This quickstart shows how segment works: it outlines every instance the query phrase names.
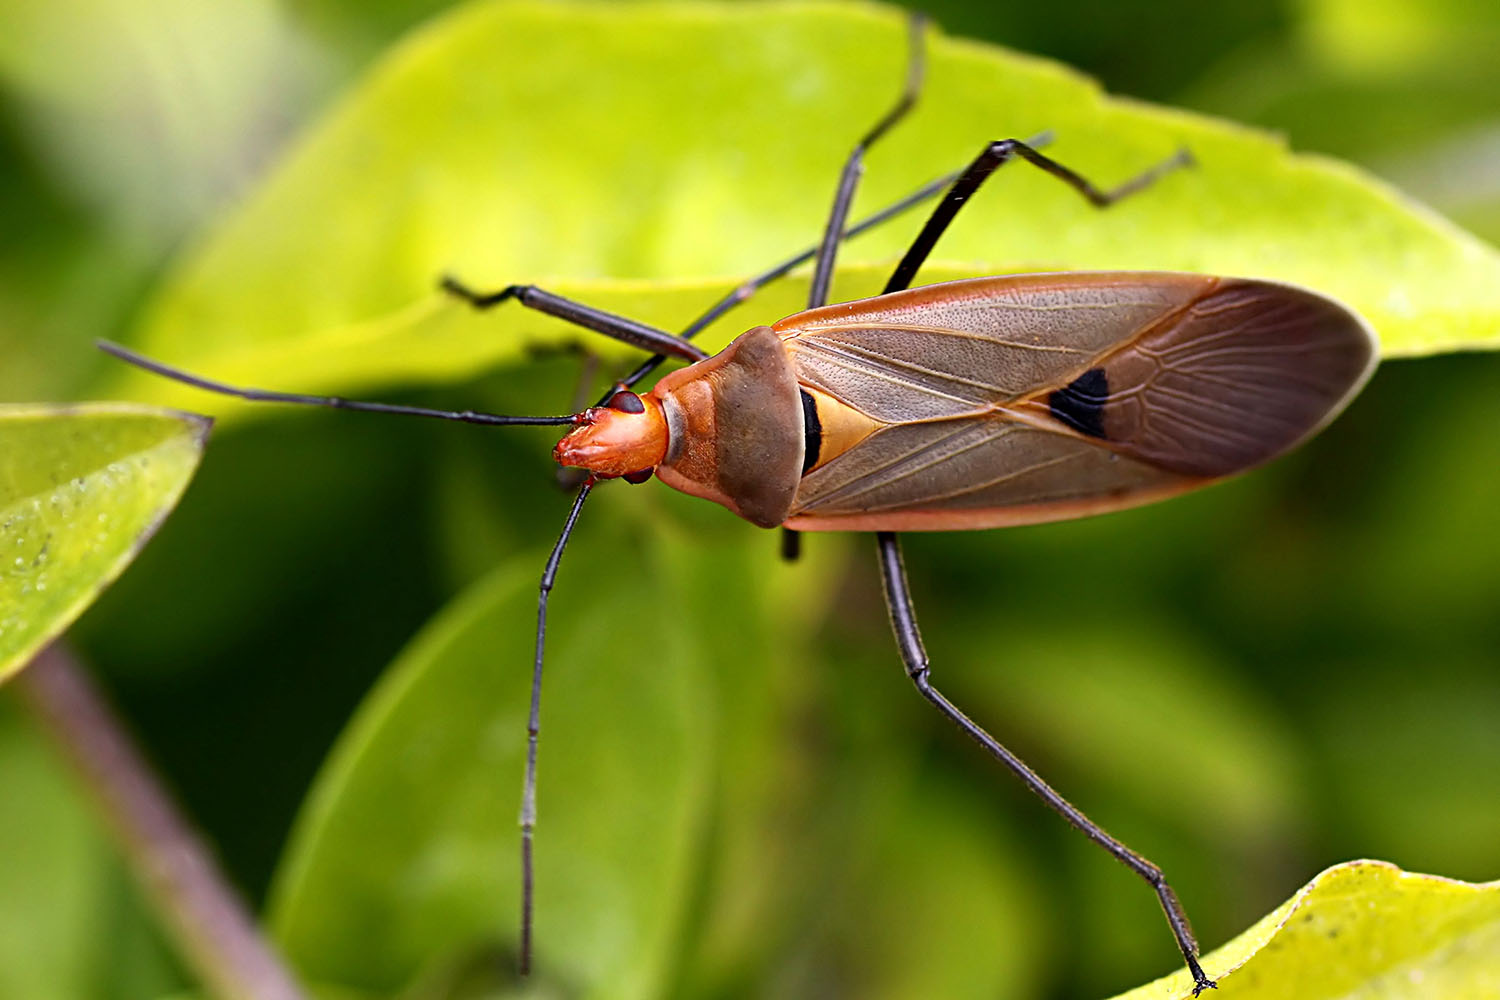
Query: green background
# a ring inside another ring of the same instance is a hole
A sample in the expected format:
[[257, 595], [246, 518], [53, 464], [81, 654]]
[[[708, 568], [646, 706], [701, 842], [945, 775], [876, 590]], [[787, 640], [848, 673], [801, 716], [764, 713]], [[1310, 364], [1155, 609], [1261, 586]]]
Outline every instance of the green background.
[[[1500, 362], [1487, 354], [1386, 363], [1346, 416], [1298, 454], [1244, 480], [1162, 506], [1080, 523], [909, 540], [906, 556], [936, 676], [950, 694], [1101, 822], [1166, 868], [1209, 947], [1248, 926], [1327, 864], [1361, 855], [1474, 881], [1500, 875], [1500, 614], [1500, 503]], [[933, 718], [899, 673], [866, 540], [811, 538], [806, 567], [776, 567], [773, 539], [660, 488], [614, 486], [594, 501], [563, 571], [554, 614], [558, 668], [549, 676], [543, 839], [662, 888], [640, 924], [695, 928], [695, 948], [665, 960], [660, 942], [640, 943], [686, 995], [1106, 996], [1172, 968], [1168, 938], [1150, 894]], [[249, 898], [265, 902], [299, 808], [333, 743], [380, 674], [439, 609], [499, 565], [501, 573], [467, 596], [513, 624], [453, 661], [478, 703], [524, 696], [526, 653], [484, 655], [529, 630], [531, 584], [567, 505], [550, 480], [547, 431], [498, 433], [317, 412], [234, 424], [216, 433], [198, 480], [158, 538], [72, 634]], [[0, 84], [0, 396], [8, 400], [91, 398], [110, 375], [91, 338], [129, 333], [181, 245], [252, 189], [286, 144], [391, 41], [442, 4], [227, 3], [213, 8], [73, 1], [50, 21], [18, 1], [0, 6]], [[1063, 60], [1099, 78], [1108, 89], [1285, 131], [1295, 148], [1350, 158], [1493, 241], [1500, 239], [1500, 80], [1493, 61], [1500, 19], [1485, 3], [1304, 0], [1277, 4], [926, 4], [943, 29]], [[7, 695], [0, 701], [0, 996], [155, 997], [184, 981], [62, 769]], [[304, 970], [380, 994], [416, 979], [441, 994], [463, 954], [422, 967], [391, 950], [342, 956], [299, 924], [338, 926], [316, 906], [341, 892], [327, 868], [280, 876], [274, 924]], [[424, 402], [552, 413], [571, 396], [579, 361], [562, 353], [507, 371], [394, 396]], [[398, 844], [424, 803], [420, 784], [359, 789], [353, 814], [370, 840]], [[674, 839], [642, 843], [635, 808], [696, 795], [716, 805], [676, 819]], [[470, 807], [505, 829], [515, 802], [514, 772], [499, 767]], [[512, 857], [495, 849], [497, 914], [453, 917], [508, 926]], [[600, 778], [590, 739], [640, 750], [640, 759]], [[554, 913], [589, 912], [588, 880], [560, 888]], [[621, 993], [669, 977], [621, 958]], [[426, 706], [434, 726], [464, 704]]]

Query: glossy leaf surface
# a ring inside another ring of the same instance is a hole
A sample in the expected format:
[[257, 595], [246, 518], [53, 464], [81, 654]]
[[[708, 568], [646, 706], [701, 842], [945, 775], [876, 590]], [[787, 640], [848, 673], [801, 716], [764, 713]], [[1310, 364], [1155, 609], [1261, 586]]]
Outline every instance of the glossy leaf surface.
[[[1273, 998], [1370, 1000], [1394, 996], [1414, 998], [1488, 997], [1500, 990], [1500, 882], [1477, 885], [1404, 871], [1383, 861], [1354, 861], [1325, 870], [1287, 902], [1230, 943], [1204, 959], [1205, 971], [1219, 978], [1218, 996], [1229, 998]], [[1191, 996], [1191, 981], [1184, 972], [1122, 995], [1118, 1000], [1150, 1000]]]

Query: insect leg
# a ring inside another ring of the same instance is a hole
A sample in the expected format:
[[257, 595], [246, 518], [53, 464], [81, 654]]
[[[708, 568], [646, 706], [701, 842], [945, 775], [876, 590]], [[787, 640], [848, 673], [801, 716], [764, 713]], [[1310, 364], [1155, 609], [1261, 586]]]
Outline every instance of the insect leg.
[[[820, 247], [809, 247], [742, 282], [684, 328], [678, 338], [657, 329], [578, 304], [533, 287], [525, 297], [534, 303], [546, 295], [552, 302], [565, 304], [602, 321], [606, 317], [648, 332], [647, 336], [662, 335], [671, 340], [621, 381], [626, 388], [632, 387], [648, 376], [670, 357], [683, 357], [695, 361], [701, 354], [690, 357], [683, 353], [684, 342], [689, 340], [760, 290], [816, 256]], [[929, 181], [902, 198], [844, 230], [843, 239], [850, 239], [882, 224], [933, 198], [951, 185], [961, 175], [958, 170]], [[520, 298], [520, 290], [531, 286], [511, 286], [494, 293], [478, 293], [449, 275], [441, 280], [442, 289], [483, 310], [511, 298]], [[604, 330], [580, 321], [578, 325], [614, 336], [612, 330]], [[604, 405], [617, 388], [612, 386], [597, 405]], [[625, 341], [647, 349], [654, 349], [634, 340]], [[1040, 146], [1041, 138], [1032, 141]]]
[[[726, 294], [685, 328], [681, 334], [682, 339], [690, 339], [774, 281], [785, 276], [799, 266], [816, 257], [819, 247], [810, 247], [751, 277]], [[842, 238], [848, 240], [880, 225], [941, 193], [959, 177], [961, 172], [955, 171], [928, 182], [906, 196], [846, 229]], [[667, 359], [665, 355], [658, 354], [643, 362], [621, 382], [627, 387], [632, 387], [648, 376]]]
[[533, 672], [529, 706], [527, 751], [522, 801], [519, 820], [521, 832], [522, 899], [519, 972], [523, 977], [529, 974], [531, 962], [534, 916], [534, 880], [533, 843], [536, 820], [536, 772], [540, 714], [540, 700], [548, 599], [554, 584], [565, 547], [572, 533], [584, 502], [592, 491], [593, 483], [587, 480], [577, 494], [560, 535], [548, 558], [540, 581]]
[[467, 302], [476, 309], [487, 309], [512, 299], [526, 307], [654, 353], [695, 361], [707, 358], [707, 353], [684, 339], [668, 332], [603, 310], [596, 309], [530, 285], [510, 285], [496, 292], [482, 293], [474, 291], [453, 277], [444, 275], [439, 286], [450, 294]]
[[1017, 776], [1032, 791], [1082, 833], [1151, 885], [1158, 897], [1194, 982], [1194, 996], [1217, 985], [1201, 969], [1198, 946], [1183, 908], [1158, 867], [1111, 836], [1060, 795], [1032, 769], [958, 709], [929, 683], [929, 662], [917, 626], [897, 535], [890, 532], [877, 533], [885, 596], [898, 647], [908, 675], [920, 693], [944, 715]]
[[[681, 334], [683, 339], [690, 339], [770, 283], [785, 276], [797, 267], [816, 257], [821, 248], [821, 244], [808, 248], [748, 279], [727, 294], [685, 328]], [[946, 189], [961, 177], [965, 171], [954, 171], [926, 183], [904, 197], [846, 229], [842, 238], [846, 241], [886, 222], [929, 200]], [[646, 360], [622, 382], [630, 388], [646, 377], [667, 359], [660, 354]], [[1052, 140], [1051, 132], [1041, 132], [1026, 141], [1033, 148], [1044, 146]], [[599, 405], [608, 400], [607, 394]]]
[[[808, 309], [820, 307], [828, 302], [837, 251], [856, 189], [863, 173], [863, 158], [868, 148], [909, 112], [919, 98], [925, 73], [924, 36], [927, 20], [920, 12], [913, 12], [909, 19], [909, 52], [907, 72], [902, 91], [896, 102], [854, 146], [841, 170], [833, 202], [818, 250], [808, 298]], [[781, 550], [782, 560], [790, 562], [799, 558], [801, 545], [799, 535], [794, 529], [783, 528]]]
[[959, 210], [994, 171], [1010, 159], [1019, 157], [1066, 183], [1096, 207], [1104, 208], [1147, 187], [1164, 174], [1191, 164], [1193, 160], [1186, 149], [1109, 191], [1100, 190], [1076, 172], [1039, 152], [1021, 140], [1008, 139], [990, 143], [962, 173], [939, 204], [897, 267], [884, 289], [887, 293], [907, 288], [939, 239]]
[[924, 47], [924, 33], [927, 21], [924, 15], [914, 12], [909, 19], [909, 58], [907, 74], [902, 92], [896, 103], [859, 141], [850, 153], [840, 174], [834, 200], [819, 248], [807, 306], [813, 308], [827, 304], [837, 249], [856, 187], [863, 172], [863, 157], [868, 148], [906, 115], [915, 104], [920, 92], [925, 72]]

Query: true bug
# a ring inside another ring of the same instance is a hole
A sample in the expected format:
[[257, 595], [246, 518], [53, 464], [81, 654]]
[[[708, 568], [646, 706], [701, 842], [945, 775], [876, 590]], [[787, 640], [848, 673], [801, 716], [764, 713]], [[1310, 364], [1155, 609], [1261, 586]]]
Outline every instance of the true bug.
[[[532, 855], [541, 680], [549, 593], [584, 502], [601, 480], [659, 478], [679, 490], [714, 501], [760, 527], [782, 527], [790, 556], [799, 530], [874, 531], [892, 625], [907, 674], [922, 695], [1073, 825], [1154, 887], [1198, 992], [1210, 986], [1186, 915], [1159, 868], [1102, 830], [932, 686], [902, 563], [897, 531], [994, 528], [1101, 513], [1160, 499], [1257, 466], [1292, 448], [1336, 415], [1368, 378], [1376, 356], [1372, 334], [1355, 314], [1313, 292], [1273, 282], [1176, 273], [1064, 273], [982, 278], [911, 289], [912, 280], [957, 212], [996, 168], [1017, 157], [1055, 177], [1102, 209], [1189, 162], [1182, 152], [1111, 191], [1102, 191], [1028, 142], [990, 142], [973, 162], [852, 228], [845, 225], [866, 150], [914, 106], [923, 76], [922, 19], [912, 18], [910, 67], [900, 100], [857, 144], [843, 167], [821, 244], [749, 279], [677, 336], [522, 284], [482, 294], [449, 277], [441, 286], [478, 309], [515, 302], [653, 353], [594, 406], [574, 415], [534, 417], [448, 411], [233, 387], [189, 374], [108, 343], [104, 349], [142, 368], [209, 390], [252, 399], [431, 417], [490, 425], [569, 425], [554, 453], [559, 463], [588, 470], [545, 566], [540, 586], [522, 810], [522, 971], [529, 969], [533, 905]], [[940, 193], [944, 195], [877, 298], [827, 306], [838, 242]], [[763, 285], [815, 259], [808, 310], [747, 332], [711, 358], [690, 339]], [[670, 356], [690, 362], [641, 395], [631, 389]]]

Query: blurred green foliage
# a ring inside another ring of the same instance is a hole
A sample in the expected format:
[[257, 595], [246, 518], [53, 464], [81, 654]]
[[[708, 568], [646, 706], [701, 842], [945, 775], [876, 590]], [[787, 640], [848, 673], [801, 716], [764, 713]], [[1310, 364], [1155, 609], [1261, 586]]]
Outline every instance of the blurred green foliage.
[[[924, 707], [899, 672], [864, 539], [811, 537], [804, 565], [779, 567], [772, 538], [654, 484], [604, 490], [586, 511], [555, 596], [543, 743], [540, 944], [557, 992], [606, 981], [621, 995], [742, 996], [1099, 996], [1169, 970], [1175, 961], [1154, 900], [1132, 877], [1060, 823]], [[1166, 868], [1210, 947], [1250, 925], [1328, 863], [1365, 854], [1463, 879], [1500, 875], [1500, 735], [1500, 542], [1494, 530], [1500, 485], [1500, 360], [1468, 354], [1386, 365], [1346, 416], [1300, 453], [1244, 480], [1164, 505], [1085, 522], [909, 540], [908, 565], [939, 683], [1093, 816]], [[550, 436], [306, 412], [242, 422], [219, 433], [182, 510], [74, 632], [158, 762], [297, 963], [314, 978], [381, 995], [477, 994], [513, 931], [516, 765], [535, 577], [568, 503], [550, 484]], [[0, 399], [87, 398], [114, 377], [89, 341], [141, 327], [145, 299], [172, 294], [208, 227], [253, 194], [279, 155], [381, 51], [443, 4], [433, 0], [5, 3], [0, 8], [0, 199], [9, 237], [0, 248]], [[1286, 0], [1278, 4], [925, 4], [946, 29], [1065, 60], [1123, 92], [1286, 130], [1298, 148], [1360, 161], [1491, 240], [1500, 239], [1500, 83], [1491, 54], [1500, 26], [1479, 0]], [[0, 997], [161, 996], [181, 983], [57, 763], [8, 704], [0, 715], [0, 928]], [[762, 217], [806, 205], [811, 240], [843, 150], [865, 119], [815, 129], [827, 186], [786, 194], [777, 176], [740, 178], [712, 219], [673, 216], [663, 183], [649, 206], [668, 214], [654, 251], [678, 262], [725, 243], [753, 270], [791, 247], [759, 234]], [[595, 214], [636, 189], [597, 170], [585, 140], [566, 174], [579, 205], [529, 202], [524, 147], [476, 150], [469, 174], [496, 162], [496, 203], [516, 206], [514, 229], [472, 233], [475, 279], [546, 279], [508, 272], [508, 233], [543, 242], [584, 205]], [[382, 395], [433, 404], [553, 413], [573, 395], [578, 359], [552, 352], [502, 371], [453, 366], [429, 389], [381, 385]], [[367, 191], [372, 231], [350, 248], [428, 271], [431, 233], [377, 230], [389, 204]], [[177, 322], [174, 361], [213, 354], [229, 327], [188, 314]], [[991, 134], [945, 138], [963, 157], [985, 139], [1032, 129], [1031, 110], [995, 106]], [[876, 114], [895, 85], [892, 53], [873, 50], [860, 96]], [[895, 158], [871, 163], [869, 206], [920, 181]], [[378, 679], [374, 694], [293, 824], [334, 741]], [[706, 280], [658, 306], [673, 316], [714, 295]], [[1080, 152], [1103, 180], [1130, 172], [1107, 149]], [[756, 96], [722, 120], [722, 140], [757, 142], [734, 127]], [[644, 139], [672, 106], [635, 111]], [[506, 333], [471, 318], [453, 341]], [[316, 289], [316, 258], [287, 279]], [[248, 305], [274, 316], [274, 289]], [[277, 387], [319, 376], [297, 366]], [[1080, 209], [1069, 224], [1109, 229]], [[372, 290], [403, 302], [411, 287]], [[313, 203], [292, 224], [316, 226]]]

